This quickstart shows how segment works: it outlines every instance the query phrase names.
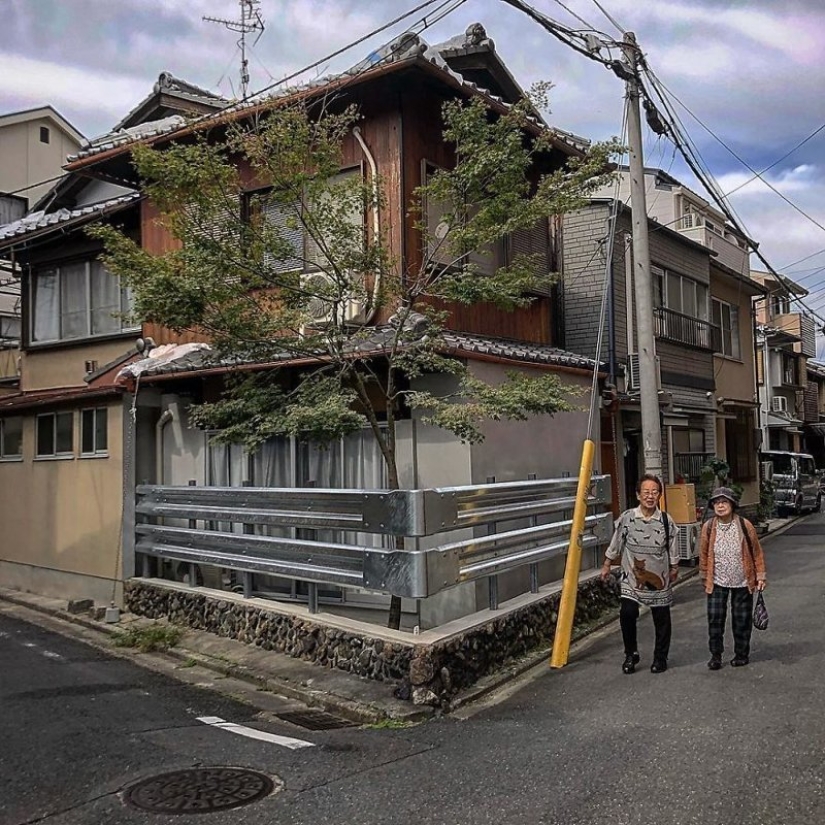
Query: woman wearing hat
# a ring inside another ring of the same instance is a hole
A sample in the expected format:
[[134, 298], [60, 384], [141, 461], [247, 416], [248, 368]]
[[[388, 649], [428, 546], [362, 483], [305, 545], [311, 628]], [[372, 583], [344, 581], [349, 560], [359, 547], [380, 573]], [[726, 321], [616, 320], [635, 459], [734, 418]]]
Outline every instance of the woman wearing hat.
[[734, 641], [734, 657], [730, 663], [734, 668], [749, 664], [750, 642], [752, 627], [753, 593], [766, 587], [766, 576], [764, 554], [756, 532], [751, 522], [734, 514], [738, 504], [735, 493], [728, 487], [718, 487], [711, 493], [710, 502], [715, 515], [702, 526], [699, 556], [699, 570], [707, 595], [707, 606], [710, 658], [708, 668], [715, 671], [721, 669], [728, 601], [731, 606], [731, 622]]

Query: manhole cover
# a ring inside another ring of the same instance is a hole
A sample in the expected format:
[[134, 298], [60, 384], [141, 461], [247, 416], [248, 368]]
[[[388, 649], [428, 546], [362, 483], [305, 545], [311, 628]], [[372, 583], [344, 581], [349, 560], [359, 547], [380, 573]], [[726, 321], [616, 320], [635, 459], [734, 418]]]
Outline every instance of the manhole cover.
[[137, 783], [125, 791], [124, 798], [127, 804], [146, 811], [170, 814], [196, 814], [227, 810], [253, 803], [272, 793], [275, 787], [273, 781], [266, 775], [247, 769], [224, 767], [179, 770], [151, 777]]
[[282, 720], [309, 730], [330, 730], [348, 727], [352, 727], [354, 723], [321, 711], [305, 711], [301, 712], [284, 712], [275, 715]]

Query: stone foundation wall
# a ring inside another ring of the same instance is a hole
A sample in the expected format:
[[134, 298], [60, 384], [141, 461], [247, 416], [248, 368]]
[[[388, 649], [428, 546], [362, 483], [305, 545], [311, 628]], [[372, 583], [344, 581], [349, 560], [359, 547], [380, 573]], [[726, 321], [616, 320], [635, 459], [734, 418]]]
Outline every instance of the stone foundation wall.
[[[223, 600], [212, 594], [172, 590], [142, 582], [128, 582], [125, 591], [126, 606], [132, 613], [214, 633], [330, 668], [336, 668], [364, 678], [394, 683], [395, 695], [416, 703], [448, 709], [453, 696], [485, 676], [552, 642], [557, 619], [560, 594], [556, 593], [525, 607], [509, 612], [455, 636], [433, 644], [400, 643], [391, 643], [341, 630], [299, 617], [277, 614], [261, 608]], [[580, 628], [603, 619], [618, 607], [618, 585], [612, 576], [608, 584], [592, 578], [580, 586], [573, 626]]]

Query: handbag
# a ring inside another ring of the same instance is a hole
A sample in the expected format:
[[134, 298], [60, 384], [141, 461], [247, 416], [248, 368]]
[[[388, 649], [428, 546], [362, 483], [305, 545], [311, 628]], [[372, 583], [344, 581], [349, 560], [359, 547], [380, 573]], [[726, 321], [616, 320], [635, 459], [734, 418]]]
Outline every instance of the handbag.
[[758, 591], [753, 610], [752, 619], [753, 627], [758, 630], [767, 630], [769, 622], [769, 617], [762, 591]]

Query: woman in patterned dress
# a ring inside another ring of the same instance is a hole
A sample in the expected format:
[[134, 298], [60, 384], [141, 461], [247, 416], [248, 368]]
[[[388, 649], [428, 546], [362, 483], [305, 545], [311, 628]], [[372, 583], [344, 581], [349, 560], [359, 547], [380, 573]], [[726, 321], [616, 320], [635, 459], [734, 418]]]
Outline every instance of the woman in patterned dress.
[[603, 582], [608, 579], [612, 564], [620, 564], [620, 620], [625, 656], [622, 667], [624, 674], [632, 674], [640, 660], [637, 645], [637, 622], [642, 604], [650, 608], [655, 630], [655, 641], [651, 673], [666, 672], [671, 638], [671, 621], [672, 585], [678, 576], [677, 526], [671, 517], [659, 509], [658, 504], [662, 491], [661, 481], [655, 475], [645, 474], [635, 488], [640, 506], [624, 511], [616, 522], [614, 534], [605, 554], [601, 575]]
[[731, 622], [734, 641], [734, 656], [730, 663], [734, 667], [746, 666], [749, 662], [753, 604], [753, 592], [764, 590], [767, 584], [764, 555], [759, 539], [751, 522], [734, 514], [739, 503], [733, 491], [725, 486], [713, 490], [710, 500], [715, 515], [703, 525], [700, 541], [699, 570], [707, 596], [707, 606], [710, 658], [708, 668], [714, 671], [721, 669], [728, 600], [731, 606]]

